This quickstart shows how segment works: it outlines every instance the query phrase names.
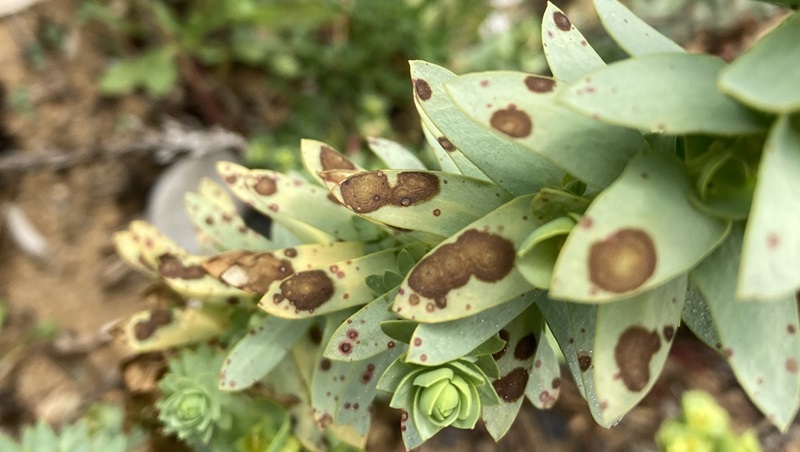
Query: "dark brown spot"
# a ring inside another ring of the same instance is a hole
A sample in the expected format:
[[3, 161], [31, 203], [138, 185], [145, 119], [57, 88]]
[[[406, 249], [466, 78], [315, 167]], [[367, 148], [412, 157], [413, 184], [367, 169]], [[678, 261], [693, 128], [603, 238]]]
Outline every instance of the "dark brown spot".
[[533, 126], [530, 116], [526, 113], [515, 108], [509, 107], [510, 108], [495, 111], [490, 118], [490, 125], [495, 129], [513, 138], [524, 138], [531, 134]]
[[409, 297], [409, 304], [413, 306], [418, 305], [420, 301], [420, 299], [418, 295], [416, 294], [411, 294]]
[[296, 308], [303, 311], [309, 311], [319, 307], [330, 299], [334, 292], [334, 287], [333, 282], [323, 270], [313, 270], [295, 274], [281, 283], [280, 287], [282, 295]]
[[515, 256], [515, 246], [508, 240], [493, 234], [472, 229], [461, 234], [455, 243], [443, 245], [420, 261], [411, 273], [408, 282], [410, 287], [425, 297], [436, 300], [447, 295], [450, 290], [464, 286], [472, 275], [484, 282], [495, 282], [505, 277], [513, 268]]
[[527, 88], [531, 91], [539, 93], [544, 93], [552, 91], [554, 88], [556, 83], [554, 79], [546, 77], [536, 76], [531, 75], [525, 78], [524, 82]]
[[526, 385], [529, 377], [528, 371], [522, 367], [518, 367], [509, 372], [508, 374], [492, 383], [496, 392], [505, 402], [510, 403], [516, 401], [524, 394]]
[[447, 298], [445, 297], [440, 297], [435, 300], [435, 306], [440, 309], [443, 309], [447, 307]]
[[672, 326], [668, 326], [663, 327], [663, 334], [665, 341], [670, 342], [674, 336], [675, 330], [676, 329]]
[[[277, 258], [273, 253], [263, 252], [235, 251], [212, 257], [202, 264], [204, 269], [213, 276], [232, 286], [251, 293], [260, 294], [267, 292], [271, 284], [275, 281], [282, 280], [294, 273], [294, 268], [289, 260]], [[291, 249], [296, 256], [296, 251], [291, 248], [284, 251], [287, 256], [291, 254]]]
[[148, 319], [137, 322], [134, 326], [134, 335], [138, 341], [143, 341], [150, 338], [158, 328], [171, 323], [173, 317], [171, 311], [164, 309], [155, 309], [150, 311], [150, 315]]
[[514, 357], [518, 360], [525, 361], [531, 358], [535, 353], [537, 345], [537, 340], [534, 334], [532, 333], [520, 339], [515, 347], [514, 352]]
[[287, 248], [284, 250], [284, 254], [286, 257], [293, 258], [297, 256], [297, 250], [294, 248]]
[[356, 340], [359, 336], [359, 335], [358, 331], [354, 329], [349, 329], [346, 334], [349, 339], [352, 340]]
[[341, 353], [346, 355], [350, 353], [352, 350], [352, 346], [350, 343], [346, 342], [341, 342], [343, 343], [340, 343], [338, 348]]
[[389, 341], [387, 344], [387, 348], [392, 349], [390, 348], [394, 348], [396, 344], [395, 343], [394, 341]]
[[312, 342], [313, 343], [318, 345], [321, 343], [322, 337], [322, 331], [320, 327], [320, 326], [315, 324], [310, 327], [309, 332], [309, 337]]
[[787, 330], [788, 334], [795, 334], [796, 330], [795, 326], [793, 324], [789, 324], [788, 326], [787, 324]]
[[620, 293], [633, 290], [641, 286], [653, 275], [656, 265], [657, 258], [654, 244], [650, 236], [642, 230], [627, 228], [618, 231], [602, 241], [595, 242], [590, 248], [588, 263], [590, 280], [599, 287], [610, 292]]
[[392, 204], [402, 206], [407, 206], [416, 205], [429, 200], [440, 193], [439, 178], [433, 174], [424, 172], [402, 172], [397, 175], [396, 185], [392, 188]]
[[620, 370], [620, 374], [623, 382], [630, 391], [639, 392], [645, 388], [650, 378], [650, 362], [652, 358], [661, 348], [661, 341], [656, 331], [649, 331], [639, 326], [633, 326], [624, 331], [620, 337], [615, 347], [615, 360]]
[[335, 204], [340, 205], [340, 204], [339, 200], [333, 195], [334, 194], [328, 193], [326, 197], [328, 200]]
[[194, 265], [184, 266], [180, 259], [176, 256], [172, 254], [164, 254], [158, 257], [158, 270], [161, 275], [166, 278], [172, 278], [189, 280], [202, 278], [207, 275], [206, 270], [200, 265]]
[[584, 352], [580, 352], [578, 355], [578, 362], [580, 371], [583, 372], [587, 371], [591, 366], [592, 362], [591, 356], [590, 356]]
[[797, 373], [798, 369], [798, 364], [797, 360], [793, 358], [788, 358], [785, 365], [787, 371], [791, 373]]
[[320, 151], [320, 162], [321, 166], [324, 171], [337, 170], [354, 170], [356, 169], [355, 165], [351, 162], [343, 155], [328, 146], [321, 146]]
[[509, 343], [510, 333], [506, 330], [502, 328], [499, 332], [499, 336], [505, 343], [504, 347], [499, 351], [492, 355], [495, 360], [496, 361], [502, 358], [505, 354], [508, 348]]
[[329, 359], [323, 358], [320, 362], [320, 369], [324, 371], [328, 371], [331, 367], [332, 364], [330, 360]]
[[543, 391], [539, 396], [540, 404], [544, 409], [552, 407], [556, 401], [556, 397], [552, 395], [549, 391]]
[[423, 102], [430, 99], [432, 95], [432, 90], [428, 82], [422, 79], [415, 79], [414, 82], [414, 88], [417, 95]]
[[214, 223], [215, 223], [213, 218], [209, 216], [205, 218], [205, 223], [210, 226], [214, 225]]
[[551, 386], [553, 389], [557, 389], [560, 387], [561, 383], [561, 379], [557, 377], [552, 380]]
[[226, 177], [225, 180], [228, 184], [232, 185], [236, 183], [238, 178], [237, 177], [236, 175], [230, 175]]
[[358, 213], [368, 213], [376, 210], [390, 202], [391, 190], [387, 177], [383, 172], [377, 171], [372, 171], [355, 175], [342, 182], [341, 187], [341, 193], [344, 203]]
[[274, 194], [277, 190], [277, 185], [275, 179], [265, 176], [260, 176], [257, 180], [253, 188], [255, 192], [263, 196], [269, 196]]
[[571, 28], [571, 22], [562, 12], [558, 11], [554, 13], [553, 17], [555, 24], [560, 30], [565, 31], [569, 31]]
[[456, 148], [446, 137], [442, 136], [437, 139], [438, 142], [443, 149], [448, 152], [452, 152], [456, 150]]
[[437, 217], [440, 216], [441, 212], [441, 210], [439, 209], [434, 209], [433, 211], [433, 215]]

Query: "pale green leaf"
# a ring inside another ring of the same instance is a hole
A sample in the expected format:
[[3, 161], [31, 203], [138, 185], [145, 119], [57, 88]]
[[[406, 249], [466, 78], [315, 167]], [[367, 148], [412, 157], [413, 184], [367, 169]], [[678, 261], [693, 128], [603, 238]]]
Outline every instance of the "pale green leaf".
[[386, 164], [389, 169], [408, 169], [425, 170], [426, 168], [422, 161], [413, 153], [398, 143], [387, 139], [376, 137], [368, 137], [368, 144], [371, 150]]
[[583, 77], [561, 92], [558, 98], [562, 103], [587, 116], [604, 122], [651, 132], [670, 134], [704, 133], [720, 135], [749, 134], [765, 130], [764, 118], [720, 92], [717, 87], [717, 76], [725, 66], [725, 62], [717, 57], [695, 54], [670, 53], [653, 55], [620, 61]]
[[606, 65], [601, 58], [588, 43], [585, 37], [571, 23], [565, 14], [556, 6], [548, 1], [542, 22], [542, 38], [544, 54], [554, 78], [562, 82], [570, 83], [589, 72]]
[[531, 285], [538, 288], [547, 289], [552, 279], [554, 266], [565, 239], [577, 222], [571, 217], [559, 217], [539, 227], [527, 237], [520, 246], [518, 252], [517, 269]]
[[[517, 146], [521, 146], [539, 158], [551, 162], [562, 170], [587, 183], [590, 192], [595, 192], [611, 183], [620, 173], [629, 159], [638, 151], [645, 148], [646, 144], [639, 133], [584, 117], [556, 102], [557, 93], [563, 92], [559, 83], [552, 79], [519, 72], [499, 71], [464, 75], [446, 82], [447, 91], [453, 102], [464, 115], [482, 126], [484, 135], [491, 135]], [[533, 180], [536, 176], [517, 165], [516, 156], [495, 156], [495, 161], [506, 161], [517, 166], [517, 173]]]
[[437, 246], [418, 262], [399, 289], [392, 310], [402, 317], [426, 323], [443, 322], [467, 317], [506, 302], [531, 290], [530, 286], [514, 267], [517, 247], [538, 224], [530, 215], [529, 206], [532, 196], [520, 196], [472, 223]]
[[223, 390], [236, 391], [248, 388], [271, 372], [274, 367], [286, 356], [287, 352], [306, 331], [311, 324], [312, 320], [288, 320], [272, 316], [268, 316], [252, 327], [248, 332], [230, 351], [220, 372], [219, 388]]
[[187, 193], [185, 197], [186, 207], [190, 218], [197, 229], [206, 235], [222, 250], [245, 249], [255, 251], [269, 251], [276, 248], [275, 244], [265, 237], [249, 228], [235, 209], [225, 209], [206, 197], [193, 193]]
[[682, 317], [683, 322], [692, 332], [695, 336], [712, 349], [719, 349], [721, 345], [708, 305], [699, 289], [692, 282], [693, 271], [690, 276]]
[[366, 219], [397, 228], [420, 231], [446, 237], [510, 199], [510, 195], [500, 187], [492, 183], [453, 174], [433, 171], [417, 171], [385, 170], [360, 173], [349, 177], [336, 186], [333, 192], [337, 199], [349, 209]]
[[685, 52], [680, 46], [640, 19], [618, 0], [593, 0], [596, 11], [604, 27], [618, 45], [629, 54], [637, 57], [656, 53], [679, 52]]
[[457, 359], [468, 354], [473, 350], [495, 334], [505, 325], [526, 309], [542, 293], [538, 291], [531, 291], [521, 296], [471, 316], [443, 323], [421, 323], [415, 330], [410, 343], [406, 362], [432, 366]]
[[543, 187], [557, 185], [563, 174], [560, 170], [548, 162], [533, 154], [518, 144], [487, 133], [466, 117], [457, 109], [445, 91], [444, 84], [457, 76], [451, 72], [433, 64], [421, 61], [411, 61], [411, 74], [415, 87], [415, 101], [442, 133], [437, 139], [444, 138], [462, 153], [492, 180], [513, 194], [520, 195], [537, 191]]
[[338, 403], [335, 415], [336, 423], [349, 423], [366, 414], [377, 394], [377, 384], [380, 377], [386, 369], [403, 351], [399, 347], [366, 359], [357, 363], [353, 363], [348, 366], [349, 373], [345, 377], [346, 381], [338, 395]]
[[[477, 179], [490, 180], [487, 176], [470, 161], [451, 143], [444, 138], [442, 133], [433, 125], [418, 105], [419, 101], [415, 98], [415, 103], [421, 117], [421, 125], [424, 137], [435, 155], [441, 171], [473, 177]], [[437, 139], [438, 136], [441, 140]]]
[[751, 49], [740, 56], [720, 74], [719, 83], [720, 89], [738, 100], [754, 108], [778, 114], [800, 111], [800, 74], [800, 36], [800, 14], [795, 13], [754, 45]]
[[665, 363], [680, 320], [686, 294], [687, 276], [681, 275], [669, 282], [632, 298], [598, 306], [592, 362], [594, 367], [594, 389], [599, 402], [600, 425], [611, 425], [639, 403], [654, 385]]
[[690, 270], [723, 241], [729, 229], [729, 223], [706, 215], [695, 209], [687, 199], [685, 193], [692, 188], [683, 166], [674, 156], [658, 153], [638, 155], [615, 183], [597, 197], [567, 238], [556, 263], [550, 290], [551, 298], [597, 303], [618, 300], [653, 289]]
[[737, 298], [764, 300], [782, 297], [800, 290], [800, 203], [800, 116], [782, 116], [775, 123], [763, 151], [750, 215], [746, 230], [737, 293]]
[[770, 303], [737, 302], [735, 298], [737, 275], [742, 247], [743, 231], [738, 224], [723, 245], [691, 273], [692, 279], [704, 296], [718, 334], [722, 354], [726, 357], [739, 383], [754, 403], [774, 425], [783, 431], [787, 430], [794, 418], [800, 405], [800, 378], [798, 371], [800, 356], [800, 345], [797, 301], [794, 292]]
[[551, 334], [547, 328], [546, 327], [538, 338], [538, 342], [534, 358], [534, 363], [525, 391], [525, 395], [536, 408], [543, 409], [549, 409], [553, 407], [559, 396], [561, 384], [561, 369], [557, 354], [551, 343]]

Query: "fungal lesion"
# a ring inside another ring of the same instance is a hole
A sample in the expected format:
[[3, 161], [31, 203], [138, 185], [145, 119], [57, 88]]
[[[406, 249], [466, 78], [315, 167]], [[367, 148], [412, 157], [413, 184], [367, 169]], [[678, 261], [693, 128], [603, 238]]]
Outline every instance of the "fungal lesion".
[[440, 193], [440, 180], [435, 174], [419, 171], [409, 171], [397, 173], [394, 184], [390, 184], [387, 174], [382, 171], [371, 171], [350, 176], [340, 184], [340, 191], [344, 204], [357, 213], [368, 213], [373, 212], [387, 205], [399, 207], [406, 207], [420, 204], [430, 200]]
[[650, 235], [642, 229], [630, 228], [623, 228], [610, 235], [604, 240], [598, 241], [592, 244], [589, 250], [588, 262], [589, 278], [597, 287], [610, 292], [619, 293], [629, 292], [638, 288], [645, 284], [655, 272], [657, 257], [655, 245]]

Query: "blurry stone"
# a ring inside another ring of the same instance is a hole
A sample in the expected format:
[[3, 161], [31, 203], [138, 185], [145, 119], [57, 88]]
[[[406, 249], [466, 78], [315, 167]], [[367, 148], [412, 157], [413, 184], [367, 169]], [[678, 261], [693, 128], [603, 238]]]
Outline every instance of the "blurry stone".
[[16, 377], [16, 398], [23, 407], [37, 417], [52, 423], [61, 423], [70, 419], [81, 405], [82, 395], [78, 385], [63, 368], [45, 356], [34, 352], [29, 359], [22, 363]]

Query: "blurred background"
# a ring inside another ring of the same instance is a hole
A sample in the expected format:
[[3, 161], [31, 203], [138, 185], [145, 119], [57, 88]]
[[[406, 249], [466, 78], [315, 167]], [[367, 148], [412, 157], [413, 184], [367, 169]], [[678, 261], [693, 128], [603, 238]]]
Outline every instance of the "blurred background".
[[[392, 138], [428, 158], [411, 95], [407, 60], [421, 58], [460, 73], [506, 68], [548, 75], [541, 47], [539, 22], [547, 1], [537, 0], [0, 0], [0, 432], [18, 434], [22, 426], [42, 420], [57, 427], [91, 415], [119, 430], [138, 421], [144, 432], [141, 450], [179, 450], [168, 439], [159, 438], [152, 414], [154, 383], [165, 363], [161, 356], [135, 357], [110, 342], [104, 329], [115, 320], [142, 309], [160, 289], [127, 268], [115, 254], [110, 235], [133, 219], [147, 217], [182, 242], [192, 234], [183, 214], [182, 196], [221, 159], [239, 160], [249, 166], [291, 171], [299, 168], [299, 139], [311, 138], [327, 142], [369, 167], [366, 137]], [[767, 450], [800, 450], [800, 429], [781, 436], [762, 418], [739, 389], [726, 365], [684, 331], [678, 338], [662, 379], [646, 400], [611, 431], [596, 427], [574, 387], [566, 387], [552, 412], [538, 412], [526, 405], [511, 433], [498, 446], [483, 432], [444, 431], [423, 450], [502, 450], [538, 450], [654, 450], [653, 435], [662, 419], [678, 410], [675, 394], [690, 384], [708, 390], [732, 413], [736, 429], [755, 428]], [[785, 11], [747, 0], [634, 0], [626, 3], [640, 16], [691, 51], [711, 53], [731, 60], [779, 20]], [[590, 0], [556, 1], [607, 62], [624, 57], [598, 25]], [[385, 412], [369, 442], [373, 450], [400, 450], [396, 413]], [[95, 402], [109, 402], [110, 411], [97, 410]]]

